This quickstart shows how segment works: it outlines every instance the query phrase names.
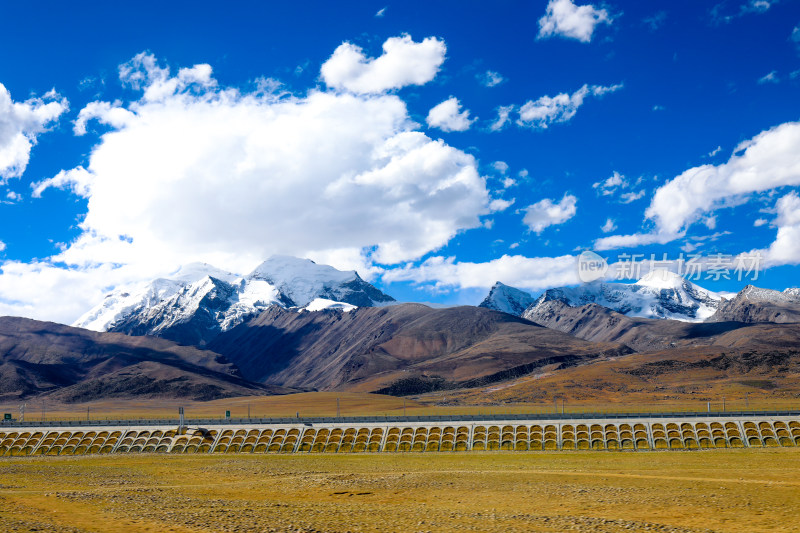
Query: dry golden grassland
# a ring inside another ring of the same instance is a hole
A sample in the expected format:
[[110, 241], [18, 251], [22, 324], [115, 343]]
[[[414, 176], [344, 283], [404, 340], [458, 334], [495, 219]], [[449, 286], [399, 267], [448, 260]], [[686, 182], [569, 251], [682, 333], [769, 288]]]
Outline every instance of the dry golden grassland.
[[[337, 399], [341, 416], [423, 416], [427, 415], [526, 414], [560, 413], [562, 409], [567, 413], [610, 412], [622, 413], [629, 412], [706, 411], [707, 402], [693, 399], [688, 395], [655, 400], [654, 395], [639, 397], [615, 397], [610, 393], [606, 397], [580, 401], [565, 400], [566, 394], [547, 401], [504, 403], [503, 395], [506, 385], [480, 389], [470, 389], [463, 391], [438, 392], [407, 399], [377, 394], [346, 392], [314, 392], [275, 396], [248, 396], [200, 402], [171, 399], [109, 400], [87, 403], [57, 405], [40, 400], [32, 400], [26, 404], [26, 421], [52, 420], [121, 419], [177, 419], [178, 407], [184, 406], [187, 418], [222, 418], [228, 409], [233, 418], [246, 418], [249, 412], [252, 418], [289, 417], [334, 417], [337, 412]], [[724, 406], [726, 411], [800, 409], [800, 399], [775, 397], [771, 394], [747, 394], [728, 391]], [[15, 418], [19, 416], [19, 401], [12, 404], [0, 405], [0, 413], [11, 413]], [[712, 411], [722, 411], [722, 393], [711, 402]]]
[[[299, 413], [301, 417], [336, 416], [338, 397], [341, 416], [402, 415], [405, 403], [409, 416], [425, 407], [412, 400], [377, 394], [340, 392], [313, 392], [275, 396], [246, 396], [201, 402], [176, 399], [132, 399], [106, 400], [87, 403], [69, 404], [54, 404], [36, 399], [27, 403], [26, 420], [37, 421], [42, 420], [43, 412], [45, 420], [87, 420], [87, 415], [92, 419], [168, 418], [177, 419], [178, 407], [185, 407], [186, 418], [223, 418], [227, 409], [233, 418], [246, 418], [249, 412], [253, 418], [294, 417]], [[0, 405], [0, 410], [18, 416], [20, 402], [8, 405]]]
[[185, 532], [216, 531], [577, 531], [609, 532], [626, 531], [723, 531], [728, 532], [797, 531], [800, 523], [800, 449], [717, 450], [704, 452], [604, 452], [329, 455], [197, 455], [181, 456], [147, 455], [0, 459], [0, 531]]
[[[418, 401], [425, 404], [446, 402], [461, 405], [525, 404], [540, 405], [565, 400], [567, 411], [579, 412], [586, 408], [600, 408], [617, 411], [705, 410], [709, 401], [713, 410], [722, 410], [724, 401], [726, 410], [765, 409], [800, 409], [800, 373], [787, 369], [749, 372], [729, 371], [730, 375], [714, 368], [701, 366], [708, 359], [694, 354], [675, 355], [673, 360], [662, 354], [636, 354], [553, 371], [544, 371], [481, 387], [448, 391], [439, 391], [413, 397]], [[688, 372], [682, 365], [694, 365]], [[673, 371], [661, 371], [672, 366], [677, 368]]]

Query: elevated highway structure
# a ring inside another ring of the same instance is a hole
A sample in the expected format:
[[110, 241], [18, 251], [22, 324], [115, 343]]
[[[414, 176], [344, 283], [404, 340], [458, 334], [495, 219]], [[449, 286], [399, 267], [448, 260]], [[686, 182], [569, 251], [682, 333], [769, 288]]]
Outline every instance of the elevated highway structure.
[[21, 422], [0, 424], [0, 457], [146, 453], [300, 453], [375, 453], [430, 452], [451, 453], [475, 451], [565, 451], [596, 450], [619, 451], [686, 450], [730, 448], [800, 447], [800, 412], [784, 412], [635, 414], [557, 415], [500, 415], [488, 417], [381, 417], [286, 419], [186, 420], [184, 426], [173, 420], [58, 422]]

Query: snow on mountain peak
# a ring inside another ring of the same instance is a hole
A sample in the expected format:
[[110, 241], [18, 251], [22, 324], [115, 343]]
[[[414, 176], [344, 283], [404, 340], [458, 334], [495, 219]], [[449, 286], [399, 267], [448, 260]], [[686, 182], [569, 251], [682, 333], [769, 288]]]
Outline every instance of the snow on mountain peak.
[[333, 309], [337, 309], [346, 312], [352, 311], [358, 307], [351, 304], [340, 302], [322, 298], [315, 298], [303, 309], [307, 311], [317, 311]]
[[751, 285], [747, 285], [737, 296], [738, 297], [755, 301], [761, 301], [777, 303], [781, 302], [788, 303], [795, 303], [800, 301], [800, 289], [795, 288], [791, 288], [780, 291], [762, 288]]
[[536, 299], [528, 293], [519, 289], [504, 284], [498, 281], [492, 288], [487, 296], [478, 306], [499, 311], [515, 315], [520, 316]]
[[141, 283], [132, 287], [116, 290], [106, 296], [102, 302], [88, 311], [74, 322], [73, 326], [96, 331], [106, 331], [121, 319], [131, 314], [137, 309], [153, 305], [176, 294], [184, 286], [183, 282], [161, 278], [159, 278], [149, 283]]
[[262, 279], [273, 285], [290, 299], [295, 306], [302, 307], [307, 305], [318, 296], [322, 296], [326, 288], [357, 279], [357, 274], [353, 271], [340, 271], [330, 266], [317, 264], [311, 260], [285, 256], [275, 255], [266, 260], [247, 276], [247, 279]]
[[124, 290], [118, 290], [111, 293], [97, 306], [78, 319], [74, 326], [101, 331], [119, 331], [131, 334], [146, 334], [163, 336], [179, 342], [198, 344], [209, 340], [220, 332], [233, 328], [273, 305], [311, 310], [332, 309], [351, 310], [359, 306], [369, 306], [394, 300], [360, 278], [355, 271], [340, 271], [330, 266], [317, 264], [310, 260], [284, 256], [272, 256], [248, 275], [243, 277], [203, 263], [192, 263], [181, 268], [169, 279], [162, 278]]
[[564, 287], [546, 290], [522, 316], [528, 317], [535, 315], [538, 307], [552, 300], [559, 300], [572, 307], [594, 303], [629, 316], [651, 318], [661, 318], [695, 322], [703, 321], [713, 315], [719, 306], [721, 296], [698, 286], [669, 271], [656, 269], [635, 283], [612, 282], [608, 283], [598, 281], [575, 287]]
[[666, 269], [659, 268], [651, 271], [635, 283], [637, 285], [651, 287], [661, 289], [675, 289], [681, 287], [686, 281], [683, 277]]
[[172, 275], [171, 280], [187, 283], [192, 283], [201, 279], [207, 276], [225, 281], [231, 283], [240, 277], [235, 274], [219, 269], [206, 263], [198, 262], [194, 262], [180, 267], [176, 273]]
[[317, 297], [338, 302], [344, 302], [359, 306], [370, 306], [383, 302], [393, 301], [394, 299], [382, 293], [361, 279], [356, 271], [341, 271], [331, 266], [318, 264], [308, 259], [303, 259], [287, 256], [275, 255], [265, 261], [246, 277], [246, 279], [262, 279], [273, 285], [297, 307], [306, 307]]
[[271, 279], [279, 285], [298, 280], [308, 280], [324, 282], [336, 282], [341, 283], [360, 278], [355, 271], [341, 271], [329, 265], [320, 265], [309, 259], [303, 259], [289, 256], [273, 255], [257, 267], [247, 276], [251, 278]]

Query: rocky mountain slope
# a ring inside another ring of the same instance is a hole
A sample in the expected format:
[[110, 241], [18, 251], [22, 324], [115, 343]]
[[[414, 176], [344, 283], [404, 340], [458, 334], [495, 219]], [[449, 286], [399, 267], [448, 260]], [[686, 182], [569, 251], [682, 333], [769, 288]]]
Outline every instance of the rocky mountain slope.
[[287, 387], [375, 391], [403, 381], [410, 387], [437, 381], [454, 386], [477, 380], [493, 381], [527, 373], [541, 367], [577, 364], [597, 357], [630, 353], [629, 349], [613, 343], [591, 343], [537, 325], [509, 314], [470, 306], [434, 309], [418, 304], [402, 304], [380, 308], [359, 308], [348, 313], [340, 311], [300, 312], [274, 307], [252, 320], [218, 336], [209, 346], [236, 364], [246, 378]]
[[495, 386], [482, 386], [451, 391], [435, 392], [414, 399], [427, 402], [474, 405], [479, 404], [495, 405], [501, 402], [547, 402], [554, 398], [564, 399], [568, 405], [583, 401], [623, 404], [629, 409], [642, 408], [664, 401], [680, 403], [697, 410], [705, 410], [707, 400], [713, 404], [713, 409], [721, 409], [722, 397], [727, 395], [729, 410], [746, 409], [745, 395], [787, 406], [795, 403], [800, 386], [800, 350], [787, 348], [778, 350], [744, 350], [711, 346], [708, 347], [637, 354], [619, 358], [601, 359], [589, 364], [570, 367], [561, 370], [516, 378]]
[[[645, 318], [668, 319], [689, 322], [732, 322], [755, 323], [763, 322], [790, 323], [800, 322], [800, 288], [789, 288], [781, 292], [748, 285], [732, 298], [709, 291], [665, 270], [657, 269], [633, 284], [593, 282], [574, 287], [563, 287], [546, 290], [540, 297], [534, 298], [527, 292], [497, 282], [480, 306], [498, 310], [526, 318], [540, 324], [585, 338], [607, 338], [601, 334], [591, 334], [585, 331], [588, 323], [597, 326], [597, 315], [609, 316], [606, 322], [620, 322], [621, 318], [605, 312], [613, 312], [631, 318]], [[604, 308], [583, 307], [592, 304]]]
[[532, 304], [537, 300], [528, 293], [519, 289], [504, 284], [498, 281], [491, 289], [488, 295], [479, 305], [479, 307], [500, 311], [517, 316], [522, 316], [523, 312]]
[[[539, 298], [497, 282], [479, 307], [432, 308], [419, 304], [398, 304], [353, 272], [344, 272], [306, 260], [275, 256], [244, 277], [200, 264], [188, 266], [169, 279], [156, 280], [128, 293], [117, 291], [77, 322], [83, 326], [135, 335], [109, 345], [112, 333], [93, 333], [75, 329], [62, 339], [43, 328], [40, 340], [25, 339], [37, 354], [55, 337], [56, 353], [65, 360], [52, 370], [41, 361], [29, 361], [14, 351], [0, 366], [0, 384], [18, 383], [13, 390], [46, 391], [62, 386], [70, 397], [123, 394], [157, 394], [167, 388], [188, 395], [224, 395], [234, 388], [280, 392], [291, 389], [374, 391], [402, 395], [437, 390], [456, 390], [553, 374], [640, 354], [731, 354], [766, 354], [789, 349], [800, 335], [791, 324], [761, 324], [765, 322], [800, 322], [800, 296], [790, 289], [782, 293], [748, 287], [729, 301], [666, 271], [655, 270], [635, 283], [596, 283], [546, 290]], [[186, 347], [146, 344], [161, 341], [151, 335], [202, 348], [182, 355], [207, 362], [181, 366], [162, 354]], [[84, 339], [73, 357], [63, 344], [67, 337]], [[223, 373], [235, 381], [224, 386], [202, 372]], [[133, 359], [129, 353], [144, 342], [150, 351]]]
[[116, 291], [108, 295], [104, 301], [75, 322], [74, 326], [100, 331], [111, 331], [137, 335], [152, 335], [172, 340], [186, 345], [203, 346], [222, 332], [227, 331], [273, 306], [305, 308], [317, 310], [330, 307], [351, 309], [355, 306], [370, 306], [391, 303], [393, 299], [361, 279], [355, 271], [340, 271], [325, 265], [319, 265], [309, 260], [283, 256], [273, 256], [247, 275], [240, 277], [205, 264], [193, 264], [181, 269], [173, 278], [155, 280], [132, 291]]
[[711, 402], [714, 409], [721, 409], [721, 398], [727, 395], [729, 409], [746, 409], [746, 394], [770, 402], [782, 402], [784, 406], [793, 404], [800, 393], [800, 324], [758, 324], [745, 326], [710, 337], [705, 345], [684, 346], [673, 349], [633, 354], [624, 357], [601, 358], [587, 364], [519, 377], [494, 386], [483, 386], [443, 392], [432, 392], [420, 398], [427, 402], [437, 402], [475, 404], [505, 402], [540, 402], [562, 397], [568, 404], [578, 401], [620, 403], [632, 408], [650, 405], [663, 400], [682, 403], [698, 410], [705, 409], [707, 400]]
[[722, 298], [717, 294], [702, 288], [679, 276], [663, 269], [656, 269], [633, 284], [594, 282], [574, 287], [565, 287], [546, 290], [533, 305], [538, 305], [551, 300], [560, 300], [574, 307], [592, 303], [597, 304], [622, 314], [633, 317], [671, 319], [692, 322], [700, 322], [711, 316], [716, 310]]
[[594, 282], [572, 287], [564, 287], [549, 289], [536, 299], [525, 291], [497, 283], [479, 306], [500, 310], [520, 317], [533, 306], [541, 305], [554, 300], [558, 300], [575, 307], [593, 303], [630, 317], [662, 318], [694, 322], [700, 322], [711, 316], [716, 310], [722, 298], [719, 294], [704, 289], [677, 275], [662, 269], [656, 269], [634, 283], [618, 283]]
[[782, 292], [760, 288], [748, 285], [733, 298], [729, 300], [722, 300], [716, 312], [707, 320], [716, 322], [725, 321], [736, 321], [750, 323], [766, 322], [781, 323], [795, 323], [800, 322], [800, 290], [795, 288], [786, 290]]
[[560, 300], [550, 300], [537, 303], [524, 312], [523, 317], [537, 324], [569, 334], [581, 339], [598, 342], [612, 342], [621, 343], [638, 352], [649, 352], [677, 348], [712, 344], [716, 336], [746, 326], [738, 322], [701, 323], [664, 319], [653, 319], [630, 317], [596, 304], [589, 304], [573, 307]]
[[149, 337], [134, 337], [118, 333], [100, 333], [53, 323], [15, 317], [0, 317], [0, 400], [23, 398], [45, 393], [54, 399], [65, 401], [87, 401], [102, 398], [160, 397], [205, 399], [256, 394], [285, 393], [287, 389], [255, 384], [243, 379], [237, 368], [217, 353], [179, 345], [166, 340]]

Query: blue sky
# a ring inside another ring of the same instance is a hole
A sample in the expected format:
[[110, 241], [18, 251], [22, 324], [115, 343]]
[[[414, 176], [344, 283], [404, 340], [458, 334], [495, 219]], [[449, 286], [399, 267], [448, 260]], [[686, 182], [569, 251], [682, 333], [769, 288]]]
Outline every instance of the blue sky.
[[[304, 6], [244, 1], [232, 8], [213, 3], [137, 3], [135, 7], [103, 3], [36, 5], [0, 1], [0, 270], [0, 312], [70, 322], [112, 289], [173, 272], [180, 264], [202, 260], [244, 274], [273, 252], [304, 256], [342, 268], [353, 268], [398, 299], [476, 304], [496, 280], [534, 291], [577, 282], [576, 256], [591, 249], [613, 262], [627, 254], [707, 258], [757, 253], [763, 270], [754, 284], [775, 289], [798, 285], [800, 238], [800, 1], [746, 0], [720, 2], [540, 2], [313, 2]], [[696, 283], [712, 290], [736, 291], [748, 280], [702, 279]]]

